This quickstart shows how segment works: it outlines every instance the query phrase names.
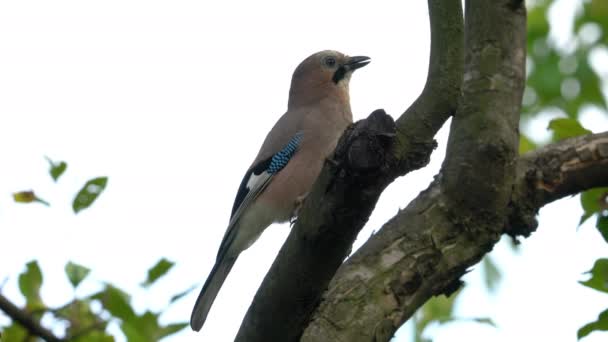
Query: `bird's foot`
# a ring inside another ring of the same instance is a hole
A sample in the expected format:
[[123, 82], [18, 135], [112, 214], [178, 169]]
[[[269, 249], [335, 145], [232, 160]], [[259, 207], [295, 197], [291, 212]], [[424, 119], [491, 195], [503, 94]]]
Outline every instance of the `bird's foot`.
[[296, 223], [299, 213], [299, 212], [302, 207], [305, 200], [308, 194], [308, 192], [304, 194], [297, 197], [295, 201], [293, 213], [291, 218], [290, 221], [291, 226], [292, 226]]

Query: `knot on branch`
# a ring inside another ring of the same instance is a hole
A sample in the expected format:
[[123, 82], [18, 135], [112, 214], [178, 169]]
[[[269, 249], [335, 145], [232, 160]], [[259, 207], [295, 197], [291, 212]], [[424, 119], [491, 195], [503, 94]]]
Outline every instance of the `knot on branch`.
[[387, 290], [391, 292], [400, 305], [403, 304], [404, 300], [409, 296], [419, 289], [422, 284], [423, 280], [419, 273], [412, 270], [405, 270], [400, 273], [396, 279], [393, 279], [389, 282]]
[[336, 149], [336, 158], [344, 162], [346, 167], [354, 171], [363, 173], [376, 172], [388, 165], [390, 162], [390, 147], [393, 143], [396, 135], [396, 127], [393, 118], [382, 109], [378, 109], [370, 114], [368, 118], [359, 121], [350, 127], [342, 137]]
[[523, 205], [515, 205], [511, 202], [509, 205], [509, 213], [507, 221], [504, 228], [505, 233], [516, 240], [519, 236], [526, 238], [536, 231], [538, 223], [536, 216], [538, 209], [530, 205], [525, 206]]
[[[525, 173], [521, 186], [513, 188], [512, 198], [508, 205], [507, 219], [503, 229], [505, 233], [517, 241], [518, 236], [526, 238], [536, 231], [538, 224], [536, 217], [538, 211], [540, 200], [534, 190], [538, 182], [539, 173], [530, 170]], [[522, 197], [528, 201], [521, 201]]]

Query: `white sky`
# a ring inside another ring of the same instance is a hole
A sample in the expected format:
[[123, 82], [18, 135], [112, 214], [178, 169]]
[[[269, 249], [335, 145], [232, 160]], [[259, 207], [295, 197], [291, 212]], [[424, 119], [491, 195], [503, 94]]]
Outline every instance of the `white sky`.
[[[239, 182], [268, 129], [286, 108], [288, 85], [293, 68], [305, 57], [321, 49], [336, 49], [348, 54], [372, 56], [372, 64], [356, 73], [350, 85], [354, 117], [358, 120], [380, 106], [396, 117], [415, 99], [425, 82], [429, 43], [426, 1], [386, 1], [372, 6], [364, 1], [109, 1], [80, 1], [0, 1], [0, 156], [2, 171], [0, 182], [0, 280], [10, 277], [2, 292], [21, 304], [15, 280], [28, 260], [38, 259], [46, 279], [41, 293], [49, 305], [61, 305], [71, 298], [72, 292], [62, 270], [68, 259], [92, 268], [94, 273], [76, 294], [81, 296], [99, 288], [99, 281], [108, 281], [135, 294], [136, 308], [161, 309], [171, 296], [205, 279], [214, 259]], [[475, 271], [465, 277], [469, 285], [457, 307], [458, 314], [465, 317], [493, 317], [498, 329], [471, 323], [458, 323], [432, 330], [437, 342], [466, 339], [472, 341], [576, 341], [576, 330], [608, 306], [608, 298], [576, 283], [597, 257], [606, 256], [606, 245], [590, 224], [576, 231], [580, 211], [577, 197], [551, 205], [541, 211], [539, 231], [524, 243], [519, 256], [500, 245], [494, 253], [503, 270], [504, 281], [496, 296], [487, 296]], [[252, 248], [242, 254], [219, 296], [201, 333], [185, 331], [166, 341], [232, 341], [250, 301], [288, 231], [287, 226], [272, 226]], [[366, 238], [427, 185], [441, 164], [444, 148], [434, 154], [431, 167], [398, 180], [385, 193], [361, 237]], [[71, 198], [87, 179], [102, 175], [110, 177], [107, 189], [93, 207], [76, 216], [71, 213]], [[147, 269], [163, 256], [176, 262], [177, 266], [148, 293], [137, 289]], [[162, 317], [164, 322], [187, 321], [198, 290], [181, 300]], [[53, 206], [13, 204], [11, 193], [32, 188]], [[67, 173], [54, 185], [48, 174], [45, 156], [69, 162]], [[608, 130], [606, 117], [593, 118], [593, 131]], [[408, 330], [394, 340], [409, 341]], [[593, 334], [586, 341], [600, 341], [600, 334]], [[445, 144], [446, 131], [442, 130], [440, 144]]]

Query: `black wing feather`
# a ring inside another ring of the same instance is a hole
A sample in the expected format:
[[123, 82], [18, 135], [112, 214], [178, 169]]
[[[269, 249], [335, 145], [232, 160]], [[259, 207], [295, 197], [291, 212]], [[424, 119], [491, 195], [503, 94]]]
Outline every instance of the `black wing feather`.
[[232, 218], [239, 207], [249, 192], [251, 190], [247, 188], [247, 183], [252, 175], [259, 175], [263, 172], [267, 170], [272, 160], [272, 156], [268, 158], [259, 162], [248, 170], [242, 180], [238, 189], [232, 209], [230, 218]]

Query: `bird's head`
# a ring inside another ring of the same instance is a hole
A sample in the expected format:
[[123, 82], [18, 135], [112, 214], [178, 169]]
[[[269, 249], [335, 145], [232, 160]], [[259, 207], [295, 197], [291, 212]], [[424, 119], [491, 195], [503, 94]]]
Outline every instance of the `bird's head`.
[[300, 63], [293, 73], [291, 85], [289, 102], [290, 106], [297, 104], [305, 104], [314, 102], [328, 96], [335, 96], [348, 102], [348, 88], [351, 75], [357, 69], [369, 64], [371, 58], [364, 56], [353, 56], [351, 57], [337, 51], [327, 50], [313, 54]]

